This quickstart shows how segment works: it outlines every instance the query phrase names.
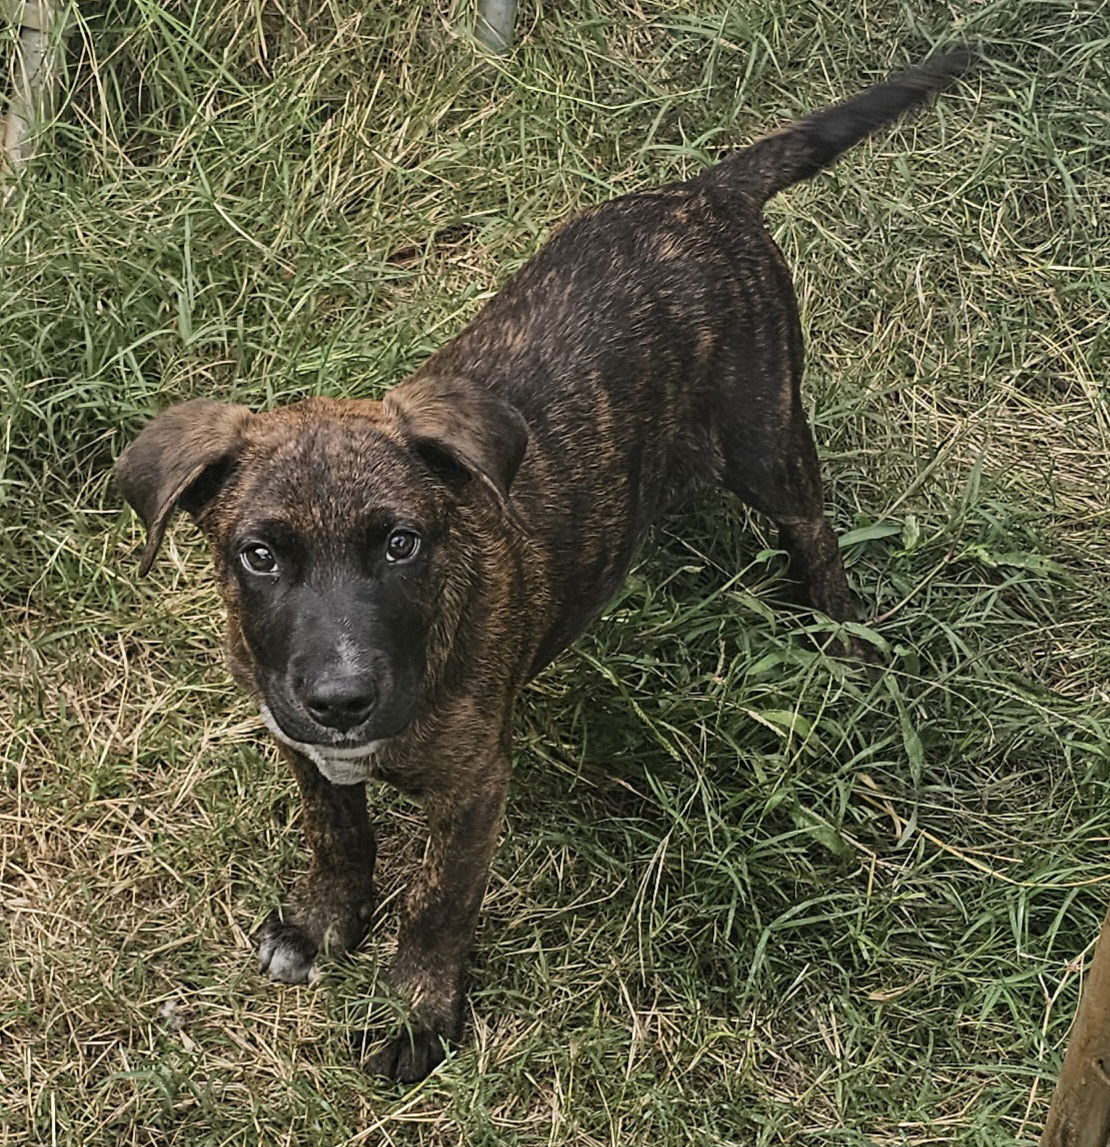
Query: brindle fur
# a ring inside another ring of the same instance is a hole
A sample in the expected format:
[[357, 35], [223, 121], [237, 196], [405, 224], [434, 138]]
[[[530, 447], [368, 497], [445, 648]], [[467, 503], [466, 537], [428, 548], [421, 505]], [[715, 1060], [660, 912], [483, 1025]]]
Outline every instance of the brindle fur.
[[[404, 913], [392, 979], [412, 1002], [408, 1024], [371, 1062], [372, 1070], [403, 1081], [424, 1077], [459, 1033], [465, 965], [507, 797], [512, 704], [522, 685], [583, 631], [616, 591], [653, 522], [679, 488], [719, 481], [777, 523], [795, 576], [811, 606], [840, 621], [855, 616], [834, 536], [824, 517], [816, 455], [799, 397], [802, 342], [789, 272], [760, 217], [763, 201], [948, 82], [965, 61], [943, 56], [752, 146], [690, 181], [622, 198], [586, 212], [562, 227], [466, 329], [381, 402], [314, 399], [261, 415], [201, 399], [173, 408], [152, 421], [116, 465], [123, 491], [149, 528], [145, 570], [176, 507], [190, 512], [210, 544], [228, 616], [228, 658], [236, 680], [263, 704], [304, 684], [289, 668], [320, 635], [298, 636], [298, 614], [283, 613], [239, 568], [236, 548], [246, 536], [277, 529], [306, 572], [296, 587], [315, 611], [308, 630], [348, 625], [360, 600], [380, 620], [371, 626], [382, 743], [355, 764], [329, 762], [342, 784], [330, 782], [295, 744], [281, 746], [300, 786], [313, 868], [260, 935], [260, 961], [273, 978], [295, 983], [311, 977], [319, 953], [348, 951], [362, 940], [372, 913], [375, 844], [364, 801], [364, 780], [384, 780], [422, 802], [430, 843]], [[418, 521], [430, 547], [417, 574], [360, 566], [362, 550], [394, 521]], [[405, 653], [373, 644], [398, 610], [406, 617]]]

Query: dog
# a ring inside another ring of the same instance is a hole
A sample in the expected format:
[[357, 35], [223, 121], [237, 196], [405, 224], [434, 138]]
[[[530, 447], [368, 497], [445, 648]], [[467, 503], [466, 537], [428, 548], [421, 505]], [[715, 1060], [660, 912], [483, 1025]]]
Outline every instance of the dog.
[[522, 686], [580, 634], [617, 591], [652, 524], [676, 494], [700, 483], [719, 483], [777, 523], [792, 575], [811, 607], [841, 622], [856, 617], [834, 534], [824, 516], [817, 458], [799, 396], [802, 340], [790, 274], [761, 217], [762, 204], [954, 80], [968, 62], [964, 53], [947, 53], [755, 142], [687, 181], [612, 200], [565, 223], [466, 328], [380, 401], [311, 398], [264, 414], [202, 398], [172, 407], [151, 420], [115, 464], [118, 485], [148, 530], [140, 571], [149, 571], [174, 511], [189, 513], [209, 545], [227, 615], [227, 658], [233, 677], [256, 701], [299, 785], [312, 868], [258, 936], [260, 967], [278, 982], [309, 982], [321, 955], [351, 951], [364, 939], [374, 908], [375, 840], [366, 811], [365, 782], [385, 781], [421, 803], [430, 835], [421, 871], [409, 890], [390, 980], [408, 1000], [408, 1022], [367, 1061], [370, 1071], [406, 1083], [424, 1078], [460, 1036], [465, 967], [507, 798], [512, 706]]

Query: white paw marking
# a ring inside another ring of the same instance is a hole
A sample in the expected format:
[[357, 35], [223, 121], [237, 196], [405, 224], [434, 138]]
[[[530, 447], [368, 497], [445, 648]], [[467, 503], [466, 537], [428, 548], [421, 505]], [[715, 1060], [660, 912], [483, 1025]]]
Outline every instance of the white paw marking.
[[302, 946], [280, 936], [264, 938], [259, 947], [258, 953], [261, 971], [267, 972], [270, 980], [289, 984], [313, 983], [318, 976], [314, 958], [306, 959]]

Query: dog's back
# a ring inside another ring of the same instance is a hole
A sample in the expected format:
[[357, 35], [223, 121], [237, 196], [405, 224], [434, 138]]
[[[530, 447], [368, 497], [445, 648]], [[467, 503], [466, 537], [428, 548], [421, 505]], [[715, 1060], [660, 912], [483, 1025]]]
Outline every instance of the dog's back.
[[[689, 181], [628, 195], [593, 208], [566, 223], [463, 332], [428, 361], [418, 378], [465, 378], [496, 392], [522, 414], [529, 430], [529, 449], [514, 482], [513, 501], [530, 532], [546, 546], [557, 614], [536, 659], [536, 669], [577, 635], [611, 598], [662, 506], [684, 487], [718, 479], [776, 518], [792, 496], [808, 510], [820, 495], [814, 481], [788, 481], [765, 461], [769, 452], [808, 460], [811, 449], [798, 398], [803, 346], [789, 270], [762, 221], [761, 207], [773, 194], [829, 165], [839, 154], [950, 83], [967, 65], [966, 53], [941, 54], [834, 107], [820, 110], [724, 159]], [[779, 504], [764, 493], [785, 485], [793, 492]], [[798, 475], [816, 472], [808, 461], [792, 466]]]

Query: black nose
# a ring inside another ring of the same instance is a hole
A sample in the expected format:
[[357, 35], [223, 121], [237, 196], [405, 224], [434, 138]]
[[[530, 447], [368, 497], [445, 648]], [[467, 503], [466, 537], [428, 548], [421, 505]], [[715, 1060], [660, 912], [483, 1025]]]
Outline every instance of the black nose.
[[344, 732], [362, 723], [370, 714], [376, 702], [377, 692], [373, 679], [363, 674], [337, 674], [323, 674], [306, 686], [302, 696], [306, 708], [316, 722], [324, 726]]

